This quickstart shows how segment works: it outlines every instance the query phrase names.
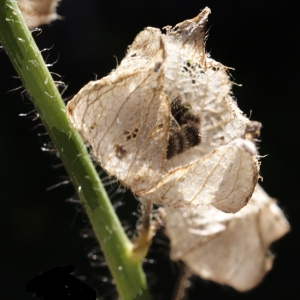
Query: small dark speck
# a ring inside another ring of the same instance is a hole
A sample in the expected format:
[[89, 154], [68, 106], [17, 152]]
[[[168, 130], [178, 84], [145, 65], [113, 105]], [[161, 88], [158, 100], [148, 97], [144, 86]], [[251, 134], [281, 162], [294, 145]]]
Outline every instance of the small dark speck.
[[116, 154], [119, 159], [122, 159], [126, 156], [127, 152], [123, 147], [124, 146], [119, 145], [115, 145], [114, 148]]
[[161, 62], [157, 62], [155, 65], [154, 70], [154, 72], [158, 72], [160, 69], [162, 65], [162, 63]]

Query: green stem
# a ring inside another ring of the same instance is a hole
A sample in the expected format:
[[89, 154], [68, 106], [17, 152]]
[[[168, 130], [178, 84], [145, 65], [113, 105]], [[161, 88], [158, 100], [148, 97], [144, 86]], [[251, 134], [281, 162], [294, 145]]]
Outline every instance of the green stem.
[[26, 24], [14, 0], [1, 0], [0, 7], [0, 41], [19, 75], [47, 130], [63, 162], [84, 206], [113, 276], [121, 299], [150, 299], [146, 286], [146, 282], [140, 260], [136, 260], [132, 255], [132, 244], [127, 238], [95, 170], [82, 140], [78, 133], [72, 128], [65, 114], [65, 106], [50, 74]]

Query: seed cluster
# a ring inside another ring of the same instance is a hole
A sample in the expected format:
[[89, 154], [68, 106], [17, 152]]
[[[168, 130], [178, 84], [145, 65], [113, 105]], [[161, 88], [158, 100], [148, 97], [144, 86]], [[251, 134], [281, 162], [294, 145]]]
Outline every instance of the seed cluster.
[[171, 102], [171, 109], [172, 119], [170, 127], [169, 136], [166, 159], [170, 159], [176, 155], [180, 154], [189, 149], [200, 144], [201, 140], [200, 129], [200, 118], [190, 112], [191, 108], [189, 104], [182, 104], [182, 100], [177, 95]]

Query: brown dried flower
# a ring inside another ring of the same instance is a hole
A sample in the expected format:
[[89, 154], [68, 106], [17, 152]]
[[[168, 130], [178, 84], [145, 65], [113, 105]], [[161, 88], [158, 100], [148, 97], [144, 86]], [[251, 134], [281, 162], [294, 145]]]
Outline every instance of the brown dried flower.
[[251, 140], [245, 138], [245, 134], [251, 123], [241, 112], [230, 94], [231, 86], [226, 67], [210, 58], [205, 52], [204, 46], [207, 18], [210, 10], [206, 7], [196, 18], [177, 24], [174, 28], [166, 27], [166, 34], [155, 28], [147, 28], [137, 36], [119, 67], [109, 75], [100, 80], [88, 83], [67, 105], [67, 114], [71, 122], [91, 147], [91, 151], [94, 157], [109, 174], [116, 177], [137, 195], [145, 199], [164, 206], [179, 207], [188, 207], [192, 210], [199, 206], [212, 205], [226, 212], [236, 212], [247, 204], [257, 183], [259, 168], [256, 146]]
[[94, 157], [103, 168], [145, 201], [162, 205], [165, 209], [166, 232], [171, 241], [171, 257], [175, 260], [183, 260], [192, 271], [199, 276], [232, 286], [238, 290], [243, 291], [253, 288], [271, 267], [273, 258], [268, 249], [270, 244], [289, 230], [289, 225], [276, 203], [257, 184], [259, 173], [259, 163], [255, 140], [259, 135], [261, 124], [250, 120], [244, 116], [231, 96], [231, 86], [226, 67], [210, 58], [204, 49], [207, 18], [210, 10], [206, 8], [196, 17], [178, 24], [173, 28], [167, 25], [165, 35], [158, 29], [149, 27], [137, 35], [126, 56], [116, 70], [100, 80], [88, 83], [67, 105], [67, 116], [88, 144]]

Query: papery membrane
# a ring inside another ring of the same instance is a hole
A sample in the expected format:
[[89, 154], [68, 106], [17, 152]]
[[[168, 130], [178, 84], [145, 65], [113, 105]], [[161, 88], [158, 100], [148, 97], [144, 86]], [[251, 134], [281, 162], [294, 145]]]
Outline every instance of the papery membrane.
[[179, 208], [167, 207], [165, 216], [166, 232], [171, 242], [171, 259], [176, 260], [182, 260], [191, 269], [194, 274], [213, 281], [231, 286], [240, 291], [246, 291], [255, 287], [272, 267], [273, 261], [273, 256], [269, 249], [270, 244], [286, 234], [290, 228], [285, 216], [278, 206], [275, 200], [269, 197], [258, 184], [255, 191], [247, 206], [234, 214], [228, 214], [211, 207], [204, 209], [198, 208], [192, 211], [185, 208]]
[[[67, 114], [74, 127], [81, 133], [86, 142], [90, 145], [93, 156], [108, 173], [116, 177], [124, 185], [130, 188], [135, 194], [155, 203], [175, 207], [188, 207], [192, 210], [202, 205], [212, 205], [226, 212], [235, 212], [246, 205], [253, 192], [258, 179], [259, 167], [256, 146], [252, 141], [244, 140], [245, 131], [250, 121], [243, 115], [230, 95], [231, 84], [227, 74], [227, 68], [210, 58], [205, 52], [204, 46], [207, 20], [210, 11], [207, 7], [196, 18], [177, 24], [174, 28], [166, 27], [166, 34], [162, 34], [159, 29], [149, 27], [137, 35], [126, 56], [116, 70], [100, 80], [88, 84], [67, 104]], [[197, 120], [202, 142], [181, 152], [170, 159], [166, 159], [170, 128], [174, 118], [171, 113], [171, 107], [174, 97], [178, 97], [182, 103]]]

